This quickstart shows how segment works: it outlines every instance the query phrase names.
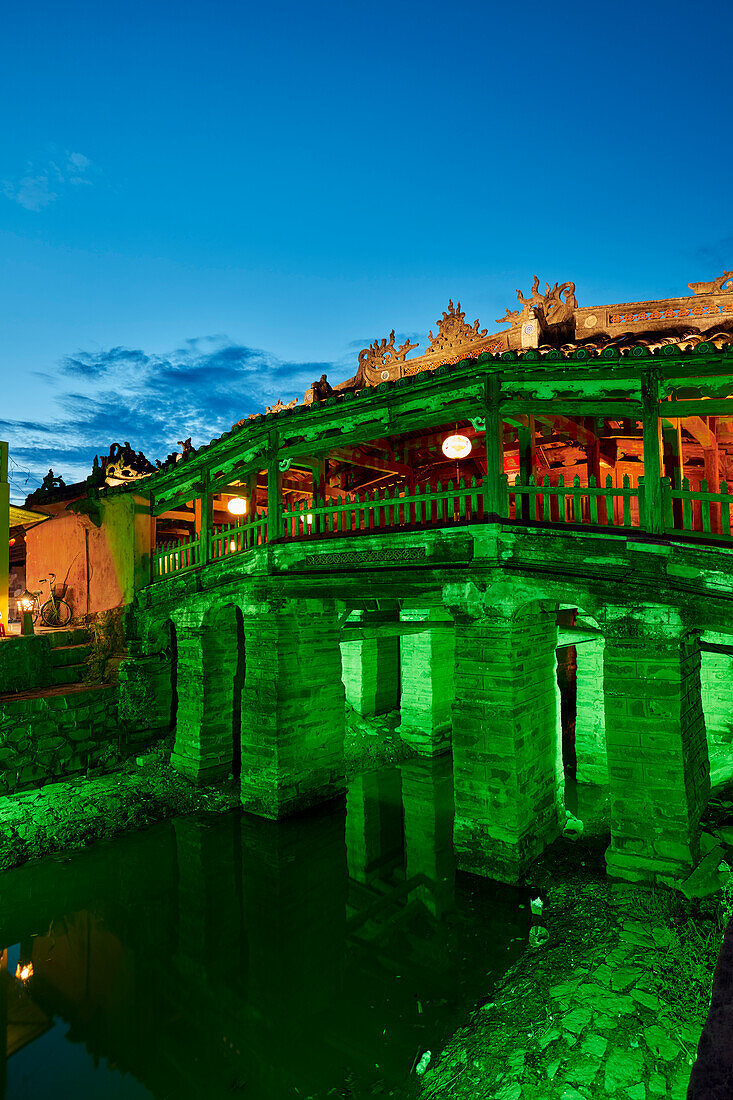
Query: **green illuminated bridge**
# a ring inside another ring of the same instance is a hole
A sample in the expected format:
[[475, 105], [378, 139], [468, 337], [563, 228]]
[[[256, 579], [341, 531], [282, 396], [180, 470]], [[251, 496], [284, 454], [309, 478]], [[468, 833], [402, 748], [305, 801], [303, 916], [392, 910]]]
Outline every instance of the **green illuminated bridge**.
[[[273, 818], [292, 813], [344, 791], [344, 699], [364, 715], [400, 709], [400, 735], [426, 755], [453, 750], [456, 804], [455, 845], [461, 867], [511, 880], [557, 835], [564, 816], [564, 768], [557, 669], [573, 646], [577, 667], [574, 747], [579, 781], [610, 786], [612, 813], [608, 869], [627, 878], [671, 880], [687, 875], [699, 858], [699, 818], [714, 778], [732, 774], [733, 546], [729, 482], [733, 467], [733, 354], [712, 339], [685, 350], [679, 344], [487, 354], [243, 421], [230, 432], [135, 486], [139, 583], [129, 623], [133, 638], [127, 678], [138, 678], [151, 708], [175, 713], [174, 765], [197, 782], [239, 772], [244, 808]], [[126, 489], [100, 491], [100, 508], [132, 494]], [[455, 458], [446, 437], [462, 436], [465, 457]]]

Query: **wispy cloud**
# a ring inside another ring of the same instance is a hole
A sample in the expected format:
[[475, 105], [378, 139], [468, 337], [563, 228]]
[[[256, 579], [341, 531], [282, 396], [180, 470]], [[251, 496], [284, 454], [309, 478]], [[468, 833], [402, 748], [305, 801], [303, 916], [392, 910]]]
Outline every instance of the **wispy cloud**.
[[32, 163], [27, 165], [25, 173], [14, 180], [0, 180], [0, 192], [29, 211], [37, 212], [57, 200], [65, 188], [91, 184], [90, 173], [93, 167], [91, 160], [82, 153], [66, 151], [62, 156], [52, 159], [40, 166]]
[[259, 412], [277, 400], [302, 399], [305, 389], [324, 372], [339, 378], [347, 376], [348, 368], [328, 362], [285, 361], [265, 351], [229, 341], [220, 335], [190, 339], [170, 354], [150, 354], [140, 349], [121, 347], [92, 352], [80, 351], [61, 360], [60, 375], [68, 379], [69, 388], [59, 396], [60, 415], [46, 422], [0, 420], [0, 438], [11, 438], [11, 452], [19, 466], [30, 471], [28, 478], [14, 483], [15, 499], [35, 489], [50, 466], [68, 482], [87, 477], [94, 454], [108, 454], [110, 443], [127, 441], [154, 461], [177, 449], [176, 441], [191, 436], [194, 446], [201, 446], [252, 412]]

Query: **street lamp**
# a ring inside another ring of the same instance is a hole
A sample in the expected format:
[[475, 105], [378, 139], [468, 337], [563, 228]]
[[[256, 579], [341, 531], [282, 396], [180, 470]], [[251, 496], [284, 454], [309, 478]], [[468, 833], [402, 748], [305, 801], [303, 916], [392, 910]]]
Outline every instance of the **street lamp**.
[[20, 615], [20, 633], [23, 635], [34, 635], [33, 615], [32, 614], [35, 602], [35, 597], [27, 589], [17, 597], [17, 602]]

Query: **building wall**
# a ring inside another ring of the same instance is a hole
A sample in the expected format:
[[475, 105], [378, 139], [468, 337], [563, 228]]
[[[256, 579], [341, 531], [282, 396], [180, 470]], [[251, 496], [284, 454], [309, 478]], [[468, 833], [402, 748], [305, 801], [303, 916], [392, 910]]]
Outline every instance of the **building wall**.
[[[69, 509], [69, 502], [37, 508], [51, 514], [54, 518], [27, 531], [26, 583], [30, 591], [41, 589], [40, 580], [51, 571], [56, 572], [56, 584], [62, 583], [68, 574], [66, 598], [76, 617], [131, 603], [135, 591], [149, 581], [150, 516], [144, 512], [142, 499], [130, 493], [98, 501], [100, 522], [99, 527], [89, 516], [76, 514]], [[49, 588], [44, 586], [46, 596]]]

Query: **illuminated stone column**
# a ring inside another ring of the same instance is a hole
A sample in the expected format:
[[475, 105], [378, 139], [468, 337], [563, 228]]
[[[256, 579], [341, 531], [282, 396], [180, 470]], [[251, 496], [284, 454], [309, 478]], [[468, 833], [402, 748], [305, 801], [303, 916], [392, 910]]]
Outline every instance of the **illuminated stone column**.
[[410, 898], [419, 897], [432, 914], [438, 917], [453, 908], [455, 892], [455, 859], [453, 847], [453, 774], [450, 756], [408, 762], [401, 767], [407, 881], [415, 880], [416, 884], [410, 892]]
[[217, 610], [202, 625], [184, 624], [178, 629], [177, 650], [178, 671], [177, 676], [178, 701], [175, 742], [171, 760], [172, 766], [198, 784], [212, 783], [224, 778], [231, 772], [234, 753], [234, 686], [238, 657], [238, 639], [234, 607], [227, 606]]
[[[365, 717], [388, 713], [400, 707], [400, 661], [399, 636], [387, 636], [382, 638], [343, 642], [341, 648], [343, 681], [348, 702], [358, 714]], [[362, 611], [351, 616], [350, 621], [357, 621], [366, 626], [377, 626], [385, 621], [394, 622], [397, 618], [396, 612], [388, 616], [380, 612]]]
[[[701, 677], [702, 701], [706, 728], [712, 784], [724, 783], [733, 778], [733, 656], [723, 652], [702, 651]], [[733, 640], [730, 635], [711, 634], [706, 632], [705, 641], [730, 645]]]
[[456, 607], [455, 701], [453, 708], [453, 750], [455, 806], [454, 844], [459, 868], [506, 881], [515, 881], [525, 868], [558, 834], [564, 796], [555, 654], [557, 631], [555, 612], [536, 603], [518, 608], [500, 603], [486, 607]]
[[699, 819], [709, 794], [709, 765], [701, 698], [699, 637], [685, 630], [677, 611], [651, 605], [641, 608], [612, 608], [607, 613], [604, 665], [605, 716], [611, 803], [611, 845], [605, 856], [610, 874], [632, 881], [655, 880], [668, 884], [689, 874], [699, 857]]
[[575, 743], [577, 767], [576, 778], [579, 783], [603, 786], [608, 785], [608, 770], [606, 750], [604, 695], [603, 639], [599, 637], [591, 641], [584, 641], [576, 646], [576, 706]]
[[427, 621], [446, 624], [419, 633], [403, 635], [401, 639], [401, 667], [400, 734], [403, 740], [416, 749], [420, 755], [433, 756], [448, 751], [451, 741], [452, 707], [454, 695], [455, 636], [450, 617], [444, 610], [403, 610], [400, 619], [406, 624]]
[[402, 864], [403, 851], [402, 796], [400, 770], [396, 768], [385, 768], [355, 777], [349, 781], [347, 794], [346, 839], [349, 877], [364, 883]]
[[332, 601], [305, 598], [264, 606], [254, 615], [245, 615], [246, 674], [242, 696], [242, 729], [241, 800], [245, 810], [272, 818], [285, 816], [336, 796], [345, 790], [344, 767], [344, 687], [342, 682], [338, 619]]

